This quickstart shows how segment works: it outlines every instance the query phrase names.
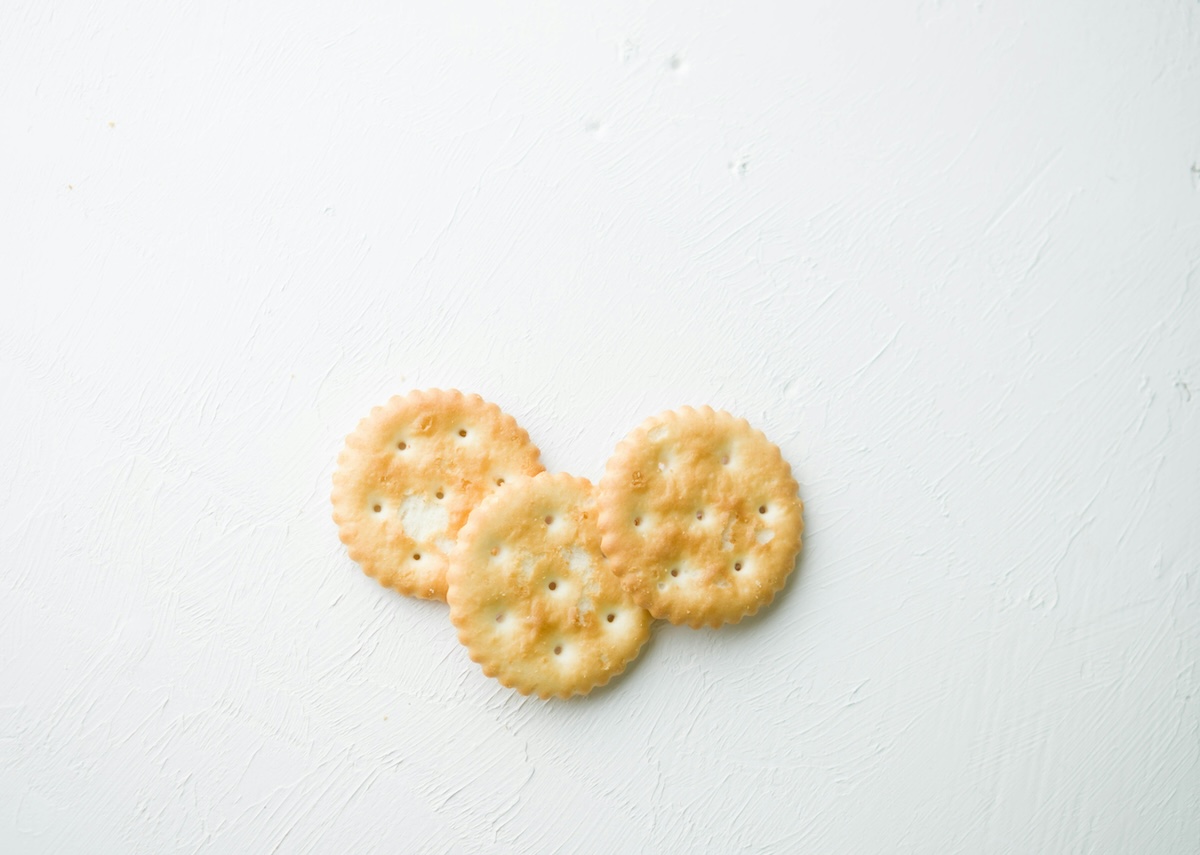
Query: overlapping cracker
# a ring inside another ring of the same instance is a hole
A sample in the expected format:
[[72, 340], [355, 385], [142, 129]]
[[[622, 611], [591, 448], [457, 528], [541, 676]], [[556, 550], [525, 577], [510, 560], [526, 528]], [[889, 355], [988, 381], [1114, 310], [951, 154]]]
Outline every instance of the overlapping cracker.
[[588, 480], [564, 474], [544, 474], [512, 481], [477, 508], [461, 531], [448, 571], [450, 616], [472, 659], [482, 665], [484, 673], [523, 693], [564, 697], [586, 693], [622, 672], [649, 637], [651, 615], [633, 603], [610, 570], [600, 547], [594, 489]]
[[414, 597], [445, 599], [447, 557], [470, 512], [507, 480], [543, 472], [539, 451], [515, 420], [477, 395], [466, 395], [456, 390], [427, 390], [394, 397], [386, 405], [375, 407], [348, 437], [333, 477], [333, 517], [351, 558], [382, 584]]
[[789, 467], [777, 447], [744, 420], [707, 406], [669, 411], [644, 421], [619, 444], [600, 481], [597, 502], [603, 550], [630, 597], [656, 617], [695, 627], [735, 623], [771, 601], [792, 571], [801, 543], [803, 505]]

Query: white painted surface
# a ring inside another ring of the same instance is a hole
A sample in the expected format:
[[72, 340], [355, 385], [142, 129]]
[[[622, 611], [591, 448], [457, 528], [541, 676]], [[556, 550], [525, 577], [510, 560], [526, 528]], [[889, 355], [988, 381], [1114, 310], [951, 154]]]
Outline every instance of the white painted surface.
[[[0, 850], [7, 852], [609, 851], [1195, 853], [1200, 845], [1200, 10], [1193, 0], [1017, 2], [633, 3], [568, 4], [312, 3], [55, 3], [9, 0], [0, 7], [0, 400], [0, 556]], [[762, 618], [719, 633], [662, 627], [630, 674], [581, 703], [527, 701], [484, 679], [456, 643], [442, 606], [391, 595], [356, 570], [337, 541], [327, 508], [331, 467], [343, 437], [372, 405], [413, 386], [457, 386], [493, 398], [529, 428], [550, 468], [597, 478], [612, 445], [644, 416], [681, 403], [713, 403], [749, 417], [786, 450], [808, 501], [808, 541], [797, 578]]]

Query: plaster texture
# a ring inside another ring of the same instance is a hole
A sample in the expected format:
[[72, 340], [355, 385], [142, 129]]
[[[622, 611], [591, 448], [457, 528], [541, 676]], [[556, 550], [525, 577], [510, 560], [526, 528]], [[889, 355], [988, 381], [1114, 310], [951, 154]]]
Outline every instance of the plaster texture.
[[[0, 849], [6, 853], [357, 852], [1196, 853], [1200, 834], [1200, 7], [1194, 0], [560, 4], [7, 2], [0, 5], [0, 659]], [[395, 393], [431, 385], [477, 391], [515, 415], [542, 449], [547, 468], [597, 479], [614, 444], [645, 416], [684, 404], [712, 404], [746, 417], [784, 449], [807, 502], [805, 552], [787, 589], [757, 618], [717, 632], [661, 626], [629, 673], [581, 702], [540, 702], [487, 681], [456, 641], [443, 604], [404, 599], [364, 576], [347, 558], [330, 519], [330, 473], [343, 438], [370, 408]]]

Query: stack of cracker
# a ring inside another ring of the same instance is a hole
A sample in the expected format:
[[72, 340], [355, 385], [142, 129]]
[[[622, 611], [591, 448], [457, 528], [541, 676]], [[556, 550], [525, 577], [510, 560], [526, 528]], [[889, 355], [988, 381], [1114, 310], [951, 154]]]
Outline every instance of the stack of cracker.
[[410, 596], [446, 600], [460, 640], [486, 674], [523, 693], [563, 697], [584, 694], [622, 672], [647, 641], [654, 618], [696, 627], [735, 623], [771, 601], [794, 567], [804, 525], [797, 484], [778, 448], [744, 420], [709, 407], [683, 408], [647, 419], [619, 443], [598, 486], [573, 475], [546, 473], [526, 431], [495, 405], [458, 391], [427, 390], [396, 397], [371, 412], [347, 439], [333, 478], [333, 517], [351, 558], [382, 584]]

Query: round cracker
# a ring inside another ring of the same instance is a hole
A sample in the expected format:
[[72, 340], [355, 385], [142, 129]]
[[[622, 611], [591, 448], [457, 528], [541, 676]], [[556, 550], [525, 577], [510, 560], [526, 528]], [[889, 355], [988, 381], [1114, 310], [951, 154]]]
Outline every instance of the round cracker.
[[695, 627], [735, 623], [770, 602], [792, 571], [801, 543], [803, 505], [789, 467], [777, 447], [744, 420], [707, 406], [669, 411], [644, 421], [618, 445], [599, 484], [598, 507], [603, 552], [632, 598], [656, 617]]
[[593, 485], [585, 479], [565, 474], [543, 474], [511, 482], [476, 509], [461, 532], [448, 572], [450, 617], [471, 658], [482, 666], [484, 673], [525, 694], [535, 693], [544, 698], [586, 693], [622, 672], [650, 636], [651, 615], [633, 603], [611, 571], [601, 550]]
[[376, 407], [347, 438], [333, 477], [333, 517], [350, 555], [368, 575], [406, 595], [445, 600], [447, 558], [469, 513], [508, 479], [541, 473], [540, 452], [514, 419], [477, 395], [465, 395], [457, 390], [425, 390], [394, 397], [385, 405]]

